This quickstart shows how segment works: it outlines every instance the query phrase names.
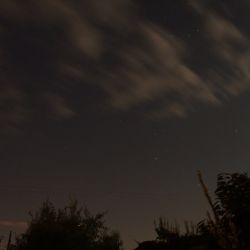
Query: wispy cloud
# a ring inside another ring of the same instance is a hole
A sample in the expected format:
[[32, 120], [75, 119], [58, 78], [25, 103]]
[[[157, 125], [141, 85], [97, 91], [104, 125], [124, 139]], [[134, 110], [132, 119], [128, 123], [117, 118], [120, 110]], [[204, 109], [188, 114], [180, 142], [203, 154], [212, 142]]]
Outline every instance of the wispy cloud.
[[[211, 54], [209, 59], [204, 55], [199, 66], [192, 65], [190, 58], [196, 58], [199, 51], [191, 50], [192, 44], [165, 27], [139, 14], [134, 1], [117, 0], [97, 1], [90, 0], [84, 1], [47, 0], [39, 1], [31, 0], [25, 3], [11, 0], [2, 0], [0, 4], [0, 12], [3, 21], [0, 25], [0, 31], [4, 38], [0, 43], [1, 80], [3, 88], [0, 97], [0, 115], [1, 123], [6, 127], [10, 125], [14, 127], [20, 123], [29, 119], [38, 112], [37, 107], [47, 110], [48, 117], [55, 116], [67, 119], [74, 117], [78, 112], [72, 103], [67, 90], [78, 93], [78, 86], [87, 86], [91, 85], [103, 91], [105, 98], [97, 100], [117, 110], [127, 111], [146, 106], [148, 114], [161, 117], [169, 117], [173, 116], [184, 117], [198, 104], [215, 105], [223, 103], [223, 99], [232, 96], [236, 96], [249, 89], [250, 48], [248, 36], [234, 23], [210, 6], [210, 1], [190, 1], [195, 15], [199, 15], [201, 26], [200, 34], [203, 48], [209, 47]], [[22, 93], [22, 97], [12, 96], [5, 91], [10, 87], [16, 91]], [[204, 61], [207, 67], [201, 66]], [[5, 103], [11, 103], [7, 108]]]
[[[120, 67], [116, 71], [111, 73], [110, 83], [104, 85], [111, 98], [111, 102], [114, 107], [126, 110], [144, 104], [153, 104], [157, 103], [157, 109], [153, 110], [152, 112], [163, 117], [175, 116], [186, 117], [190, 108], [192, 110], [197, 103], [202, 103], [214, 105], [223, 103], [223, 99], [232, 96], [237, 96], [243, 92], [249, 90], [250, 42], [247, 36], [241, 32], [237, 26], [209, 7], [210, 0], [205, 4], [200, 1], [193, 1], [194, 10], [200, 14], [200, 18], [203, 25], [202, 29], [205, 40], [205, 44], [210, 48], [214, 56], [212, 64], [206, 69], [202, 73], [187, 62], [188, 57], [196, 57], [195, 54], [188, 54], [190, 46], [167, 30], [158, 27], [144, 21], [139, 29], [142, 43], [138, 46], [130, 46], [122, 51], [123, 61]], [[209, 58], [203, 58], [205, 63]]]
[[63, 97], [56, 94], [48, 93], [45, 96], [45, 101], [47, 102], [48, 106], [48, 110], [49, 114], [50, 114], [56, 118], [63, 118], [65, 119], [70, 118], [76, 115], [76, 114], [69, 106], [66, 101]]
[[217, 13], [207, 6], [198, 1], [194, 1], [196, 10], [200, 13], [203, 18], [205, 31], [207, 36], [208, 42], [214, 53], [216, 60], [220, 62], [221, 67], [214, 68], [212, 74], [210, 74], [210, 80], [216, 88], [216, 90], [226, 94], [236, 96], [249, 89], [250, 87], [250, 76], [249, 72], [250, 66], [250, 41], [247, 35], [242, 32], [235, 24], [218, 13]]
[[25, 98], [25, 94], [21, 91], [15, 88], [9, 86], [5, 88], [4, 86], [0, 88], [0, 129], [8, 133], [10, 132], [11, 133], [16, 132], [16, 127], [18, 127], [20, 123], [24, 121], [29, 117], [30, 113], [29, 107], [26, 105]]
[[110, 95], [112, 105], [117, 108], [124, 109], [128, 109], [149, 102], [161, 102], [160, 109], [162, 115], [165, 109], [166, 116], [171, 115], [183, 116], [190, 103], [197, 101], [204, 103], [215, 104], [220, 103], [210, 87], [203, 81], [199, 75], [186, 64], [184, 59], [187, 48], [181, 41], [172, 34], [153, 25], [144, 23], [140, 28], [141, 36], [141, 40], [144, 41], [144, 46], [140, 45], [124, 49], [121, 53], [121, 64], [115, 72], [110, 73], [109, 81], [105, 84], [106, 90]]

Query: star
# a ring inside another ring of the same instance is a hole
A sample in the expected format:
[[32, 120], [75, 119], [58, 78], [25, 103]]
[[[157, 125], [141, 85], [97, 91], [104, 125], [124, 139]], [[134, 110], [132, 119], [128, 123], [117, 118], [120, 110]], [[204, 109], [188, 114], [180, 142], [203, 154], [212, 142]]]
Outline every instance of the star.
[[158, 161], [160, 158], [157, 156], [155, 156], [154, 159], [154, 161]]

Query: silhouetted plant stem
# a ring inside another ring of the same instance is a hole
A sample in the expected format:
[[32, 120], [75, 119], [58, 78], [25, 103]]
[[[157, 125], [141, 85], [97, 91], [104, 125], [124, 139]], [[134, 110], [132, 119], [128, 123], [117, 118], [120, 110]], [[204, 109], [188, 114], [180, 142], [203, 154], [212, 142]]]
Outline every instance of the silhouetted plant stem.
[[202, 171], [197, 171], [198, 178], [204, 193], [205, 197], [206, 197], [209, 204], [213, 213], [214, 217], [216, 223], [219, 223], [219, 217], [216, 210], [214, 206], [210, 195], [208, 191], [208, 189], [203, 180], [203, 178], [201, 172]]

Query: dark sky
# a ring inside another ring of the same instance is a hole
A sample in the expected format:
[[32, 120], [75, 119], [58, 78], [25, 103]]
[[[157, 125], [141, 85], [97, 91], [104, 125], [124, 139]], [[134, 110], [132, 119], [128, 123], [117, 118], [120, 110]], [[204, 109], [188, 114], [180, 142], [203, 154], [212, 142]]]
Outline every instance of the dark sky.
[[28, 211], [36, 209], [48, 197], [58, 206], [63, 206], [70, 196], [76, 198], [94, 212], [108, 210], [107, 222], [120, 231], [128, 250], [135, 245], [135, 240], [145, 240], [154, 238], [153, 220], [162, 215], [172, 220], [199, 220], [204, 216], [207, 207], [196, 177], [196, 170], [201, 169], [211, 191], [215, 188], [217, 174], [221, 172], [248, 172], [250, 165], [250, 15], [250, 4], [248, 0], [52, 0], [0, 0], [0, 164], [1, 168], [0, 181], [1, 204], [0, 209], [0, 234], [4, 233], [11, 228], [16, 232], [24, 229]]

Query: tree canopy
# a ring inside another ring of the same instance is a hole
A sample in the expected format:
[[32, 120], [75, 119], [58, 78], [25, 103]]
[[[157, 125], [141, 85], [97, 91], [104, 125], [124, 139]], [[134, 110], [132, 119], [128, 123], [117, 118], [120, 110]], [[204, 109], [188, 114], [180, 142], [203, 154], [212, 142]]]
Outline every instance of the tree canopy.
[[[250, 227], [249, 229], [250, 221], [250, 179], [247, 174], [231, 173], [220, 173], [217, 178], [217, 187], [215, 191], [215, 202], [211, 204], [214, 215], [214, 220], [209, 214], [205, 224], [204, 221], [200, 224], [201, 231], [212, 234], [216, 237], [218, 242], [222, 248], [227, 250], [231, 249], [244, 250], [250, 249]], [[210, 204], [210, 198], [206, 191], [206, 187], [204, 187], [204, 190]]]
[[13, 247], [14, 250], [53, 250], [57, 249], [64, 250], [122, 250], [122, 243], [119, 234], [110, 230], [104, 223], [104, 213], [100, 213], [93, 215], [85, 208], [79, 207], [77, 201], [71, 201], [69, 205], [61, 209], [56, 209], [52, 203], [47, 200], [36, 213], [32, 214], [27, 231], [22, 236], [17, 239], [16, 243]]

